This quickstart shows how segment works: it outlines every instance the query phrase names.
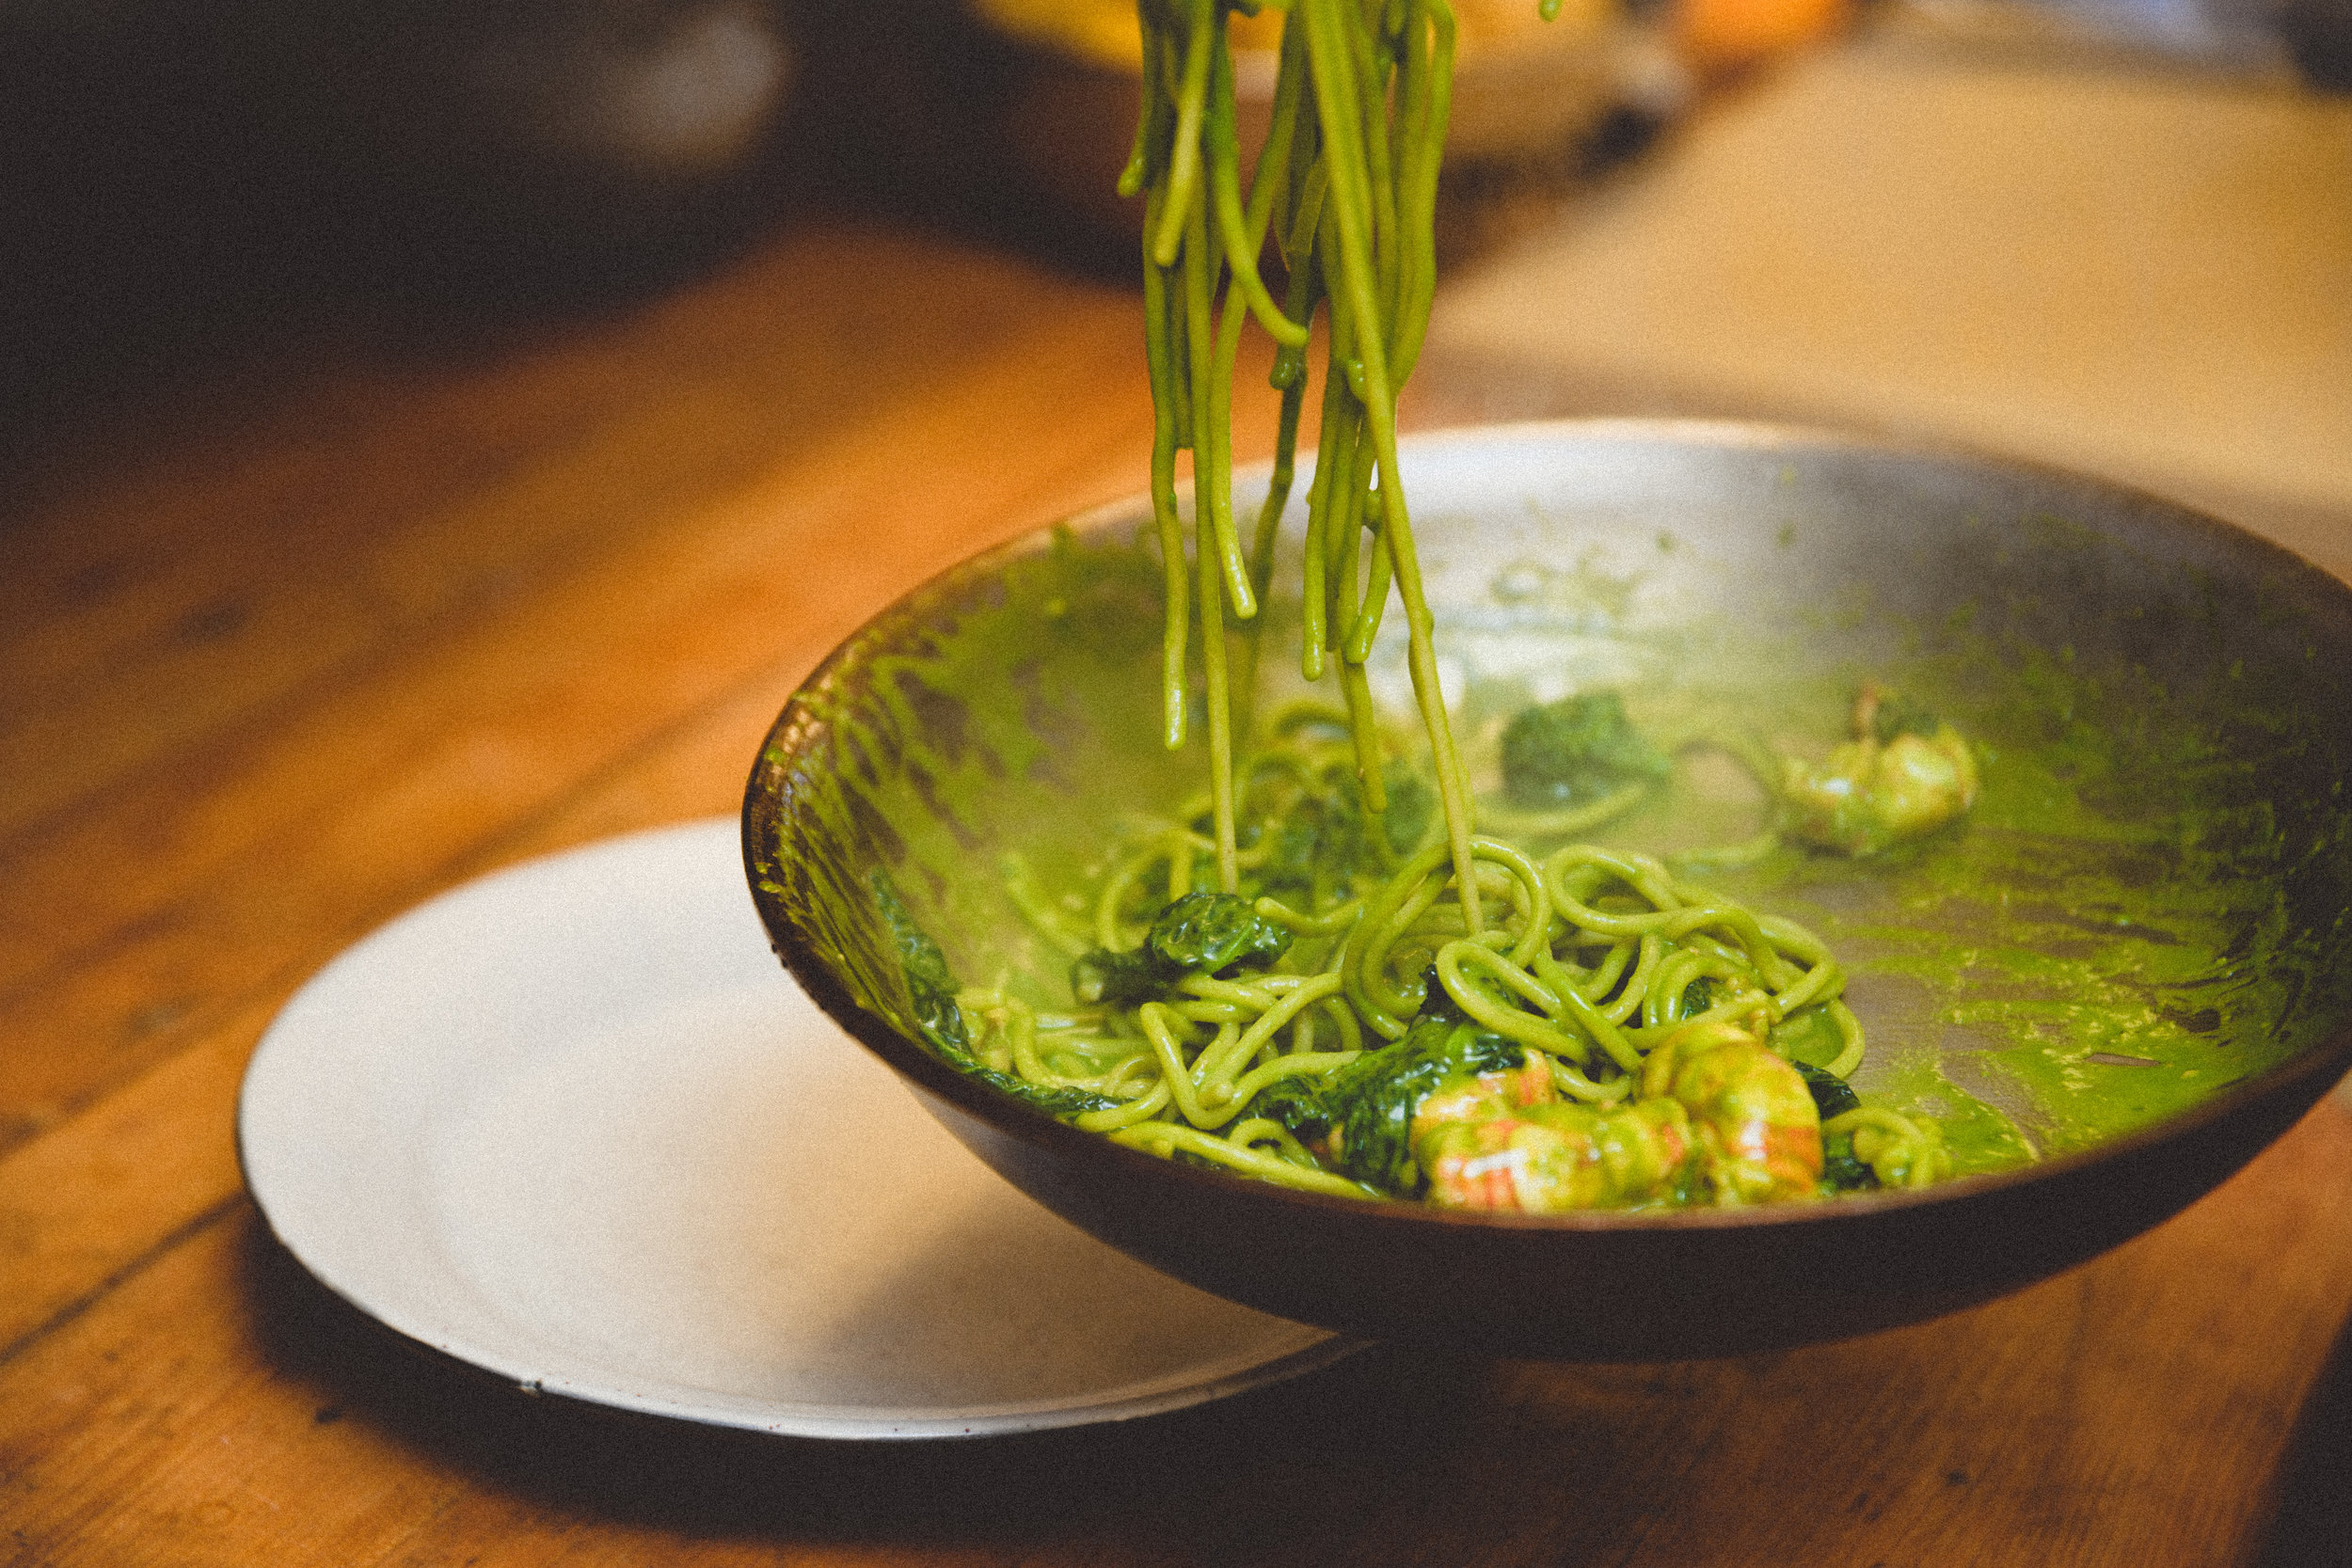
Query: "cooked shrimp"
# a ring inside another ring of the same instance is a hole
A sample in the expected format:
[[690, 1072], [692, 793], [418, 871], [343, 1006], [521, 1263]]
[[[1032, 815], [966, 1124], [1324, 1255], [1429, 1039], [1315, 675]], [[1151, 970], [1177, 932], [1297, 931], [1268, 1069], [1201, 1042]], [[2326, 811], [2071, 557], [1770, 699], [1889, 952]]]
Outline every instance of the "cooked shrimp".
[[1680, 1103], [1667, 1099], [1605, 1109], [1555, 1101], [1476, 1121], [1417, 1122], [1416, 1157], [1430, 1184], [1429, 1200], [1441, 1207], [1549, 1212], [1633, 1206], [1666, 1196], [1693, 1147], [1689, 1116]]
[[1559, 1098], [1547, 1055], [1529, 1050], [1521, 1068], [1504, 1072], [1491, 1072], [1448, 1082], [1427, 1095], [1414, 1112], [1413, 1136], [1417, 1141], [1424, 1128], [1436, 1123], [1481, 1121], [1535, 1105], [1554, 1101]]
[[1719, 1203], [1732, 1204], [1817, 1196], [1824, 1163], [1820, 1124], [1813, 1095], [1799, 1071], [1751, 1032], [1727, 1021], [1695, 1022], [1673, 1033], [1644, 1062], [1643, 1087], [1645, 1101], [1667, 1094], [1688, 1111], [1695, 1133], [1698, 1160]]
[[[1748, 1030], [1725, 1020], [1692, 1022], [1667, 1037], [1643, 1064], [1642, 1098], [1611, 1108], [1564, 1101], [1528, 1069], [1454, 1080], [1428, 1095], [1413, 1118], [1414, 1159], [1429, 1184], [1429, 1200], [1442, 1207], [1541, 1212], [1636, 1206], [1695, 1190], [1724, 1205], [1818, 1196], [1823, 1164], [1821, 1125], [1810, 1089], [1796, 1069]], [[1544, 1060], [1531, 1050], [1531, 1067]]]
[[1864, 684], [1853, 713], [1854, 738], [1835, 748], [1819, 766], [1787, 758], [1781, 793], [1784, 831], [1799, 840], [1851, 856], [1865, 856], [1952, 821], [1972, 808], [1979, 784], [1975, 759], [1966, 740], [1950, 725], [1905, 703], [1873, 682]]

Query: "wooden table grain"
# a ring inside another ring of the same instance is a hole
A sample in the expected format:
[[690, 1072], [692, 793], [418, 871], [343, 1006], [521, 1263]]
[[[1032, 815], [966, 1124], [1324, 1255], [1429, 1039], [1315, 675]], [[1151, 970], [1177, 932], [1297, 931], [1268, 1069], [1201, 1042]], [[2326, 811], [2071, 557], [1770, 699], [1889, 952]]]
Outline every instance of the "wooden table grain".
[[[2334, 1098], [2223, 1189], [2159, 1230], [2061, 1278], [1942, 1323], [1744, 1361], [1591, 1369], [1382, 1349], [1293, 1385], [1130, 1425], [959, 1445], [839, 1447], [714, 1433], [540, 1401], [399, 1344], [319, 1288], [271, 1240], [241, 1186], [230, 1132], [238, 1074], [273, 1010], [332, 954], [407, 905], [494, 866], [618, 831], [732, 810], [758, 737], [800, 675], [872, 610], [974, 548], [1141, 484], [1150, 423], [1131, 293], [912, 232], [807, 219], [670, 297], [602, 319], [426, 356], [315, 353], [100, 434], [21, 492], [0, 525], [0, 1554], [8, 1564], [930, 1564], [1388, 1563], [2290, 1564], [2351, 1561], [2352, 1111]], [[1263, 451], [1271, 432], [1254, 410], [1240, 445]]]

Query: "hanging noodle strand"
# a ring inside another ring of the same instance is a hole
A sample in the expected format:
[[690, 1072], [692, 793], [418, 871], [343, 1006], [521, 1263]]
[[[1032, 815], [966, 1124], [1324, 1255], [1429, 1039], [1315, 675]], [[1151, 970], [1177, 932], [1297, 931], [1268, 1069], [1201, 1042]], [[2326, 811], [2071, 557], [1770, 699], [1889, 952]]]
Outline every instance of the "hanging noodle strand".
[[[1437, 174], [1449, 115], [1455, 22], [1447, 0], [1293, 0], [1283, 28], [1271, 129], [1243, 195], [1225, 0], [1141, 0], [1144, 101], [1121, 192], [1143, 197], [1146, 342], [1155, 416], [1152, 493], [1166, 574], [1162, 732], [1170, 748], [1186, 739], [1187, 651], [1197, 626], [1206, 713], [1216, 883], [1230, 893], [1240, 886], [1232, 778], [1234, 684], [1225, 625], [1255, 618], [1269, 584], [1276, 535], [1290, 489], [1307, 379], [1303, 353], [1317, 311], [1327, 318], [1327, 358], [1305, 552], [1304, 665], [1311, 680], [1334, 664], [1357, 744], [1359, 784], [1369, 811], [1386, 810], [1377, 728], [1364, 669], [1392, 594], [1403, 603], [1413, 697], [1427, 737], [1463, 918], [1472, 935], [1484, 928], [1468, 779], [1443, 703], [1428, 609], [1397, 456], [1396, 395], [1422, 343], [1435, 274], [1433, 230]], [[1278, 344], [1274, 384], [1283, 396], [1273, 478], [1246, 551], [1232, 500], [1231, 388], [1241, 330], [1253, 319]], [[1192, 453], [1193, 558], [1188, 570], [1177, 487], [1177, 453]], [[1284, 298], [1277, 303], [1258, 269], [1270, 232], [1287, 267]]]

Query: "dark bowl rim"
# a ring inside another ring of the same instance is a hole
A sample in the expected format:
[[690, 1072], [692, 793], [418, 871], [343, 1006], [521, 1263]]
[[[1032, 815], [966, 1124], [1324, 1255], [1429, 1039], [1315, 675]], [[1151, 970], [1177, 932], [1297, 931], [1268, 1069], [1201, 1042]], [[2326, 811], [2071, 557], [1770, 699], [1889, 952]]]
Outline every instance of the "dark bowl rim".
[[[804, 677], [763, 738], [747, 782], [741, 816], [743, 854], [752, 895], [782, 964], [829, 1017], [913, 1085], [1028, 1145], [1082, 1162], [1100, 1162], [1139, 1180], [1171, 1180], [1230, 1201], [1247, 1195], [1355, 1220], [1560, 1235], [1732, 1230], [1761, 1227], [1859, 1223], [1898, 1211], [1953, 1206], [2057, 1180], [2085, 1169], [2189, 1139], [2255, 1101], [2299, 1097], [2312, 1104], [2352, 1068], [2352, 1021], [2295, 1054], [2199, 1103], [2112, 1139], [2008, 1169], [1955, 1178], [1923, 1188], [1848, 1194], [1819, 1202], [1538, 1214], [1446, 1210], [1399, 1199], [1373, 1200], [1302, 1191], [1154, 1156], [1071, 1126], [958, 1070], [855, 1000], [762, 887], [762, 844], [772, 816], [773, 793], [761, 788], [778, 757], [805, 752], [828, 727], [807, 697], [830, 688], [874, 628], [1005, 564], [1041, 552], [1064, 532], [1091, 537], [1150, 520], [1150, 498], [1130, 494], [993, 545], [930, 576], [866, 618]], [[2298, 579], [2305, 591], [2336, 599], [2352, 627], [2352, 587], [2294, 552], [2218, 517], [2144, 489], [1954, 443], [1901, 440], [1800, 423], [1677, 418], [1599, 418], [1515, 421], [1423, 430], [1403, 438], [1404, 448], [1509, 443], [1547, 436], [1695, 444], [1731, 450], [1845, 450], [1995, 469], [2130, 501], [2230, 555]], [[1263, 479], [1268, 464], [1237, 467], [1234, 483]]]

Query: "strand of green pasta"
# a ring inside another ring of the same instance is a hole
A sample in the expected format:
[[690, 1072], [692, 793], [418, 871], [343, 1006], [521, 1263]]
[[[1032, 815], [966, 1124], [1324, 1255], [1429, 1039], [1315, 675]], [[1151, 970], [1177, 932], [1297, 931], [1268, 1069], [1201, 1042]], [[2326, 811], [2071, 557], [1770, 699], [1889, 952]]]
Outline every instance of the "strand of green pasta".
[[[1182, 55], [1182, 77], [1177, 95], [1177, 119], [1166, 180], [1171, 209], [1163, 212], [1151, 238], [1152, 258], [1163, 267], [1174, 265], [1184, 236], [1184, 217], [1197, 192], [1201, 152], [1201, 136], [1211, 79], [1211, 58], [1223, 11], [1223, 0], [1188, 0], [1185, 19], [1187, 37]], [[1148, 6], [1143, 8], [1142, 25], [1148, 30], [1152, 24]]]
[[[1279, 530], [1294, 481], [1296, 444], [1307, 383], [1305, 352], [1320, 279], [1311, 247], [1301, 247], [1292, 232], [1278, 227], [1273, 231], [1289, 271], [1281, 317], [1299, 325], [1295, 341], [1279, 338], [1270, 383], [1281, 394], [1276, 447], [1267, 491], [1260, 508], [1249, 556], [1249, 581], [1255, 602], [1263, 605], [1270, 590]], [[1318, 204], [1321, 176], [1311, 116], [1305, 104], [1299, 78], [1303, 66], [1303, 35], [1285, 27], [1269, 135], [1253, 174], [1247, 222], [1252, 256], [1262, 248], [1271, 224], [1287, 200]], [[1253, 620], [1247, 639], [1239, 688], [1245, 705], [1254, 695], [1263, 620]]]
[[[1156, 421], [1151, 472], [1152, 503], [1164, 561], [1163, 735], [1169, 750], [1183, 746], [1186, 729], [1185, 651], [1189, 609], [1181, 518], [1175, 494], [1175, 461], [1188, 423], [1178, 411], [1188, 407], [1190, 391], [1179, 382], [1169, 340], [1168, 272], [1147, 256], [1145, 266], [1146, 333]], [[1147, 214], [1156, 215], [1165, 201], [1165, 193], [1155, 187], [1149, 197]]]
[[1147, 15], [1142, 30], [1141, 105], [1135, 146], [1119, 185], [1123, 195], [1146, 195], [1143, 249], [1146, 350], [1155, 420], [1151, 489], [1164, 563], [1163, 736], [1168, 749], [1182, 747], [1186, 730], [1185, 650], [1189, 609], [1181, 522], [1175, 490], [1176, 454], [1191, 444], [1191, 388], [1179, 358], [1185, 352], [1185, 334], [1171, 330], [1171, 316], [1182, 310], [1182, 295], [1169, 290], [1171, 266], [1157, 259], [1157, 233], [1169, 208], [1168, 165], [1178, 116], [1168, 78], [1177, 66]]
[[[1166, 574], [1162, 730], [1169, 746], [1182, 745], [1186, 725], [1184, 643], [1195, 612], [1200, 626], [1219, 885], [1237, 888], [1231, 701], [1223, 608], [1248, 621], [1263, 597], [1304, 396], [1303, 365], [1295, 357], [1319, 293], [1329, 301], [1331, 356], [1316, 482], [1309, 504], [1307, 670], [1319, 675], [1325, 649], [1337, 651], [1366, 806], [1386, 810], [1375, 714], [1364, 669], [1393, 579], [1407, 614], [1408, 669], [1431, 751], [1466, 919], [1474, 933], [1484, 922], [1470, 845], [1471, 809], [1462, 760], [1448, 721], [1396, 455], [1394, 389], [1418, 352], [1434, 263], [1429, 230], [1450, 88], [1454, 24], [1443, 0], [1375, 0], [1370, 15], [1353, 0], [1297, 0], [1285, 28], [1274, 131], [1242, 204], [1224, 0], [1184, 0], [1164, 8], [1143, 4], [1145, 98], [1121, 190], [1146, 191], [1146, 333], [1154, 401], [1153, 499]], [[1277, 383], [1285, 394], [1275, 476], [1247, 555], [1232, 511], [1229, 397], [1243, 317], [1254, 316], [1278, 341]], [[1291, 284], [1278, 309], [1256, 270], [1267, 223], [1284, 202]], [[1194, 452], [1195, 581], [1187, 581], [1174, 489], [1176, 452]], [[1367, 525], [1375, 532], [1367, 561], [1359, 550]], [[1243, 673], [1254, 678], [1254, 640]]]
[[[1427, 329], [1436, 279], [1435, 230], [1436, 198], [1442, 150], [1450, 122], [1451, 89], [1456, 41], [1456, 21], [1448, 0], [1421, 0], [1415, 13], [1427, 16], [1427, 52], [1421, 89], [1410, 99], [1411, 114], [1399, 177], [1401, 237], [1412, 249], [1404, 271], [1404, 284], [1396, 317], [1400, 333], [1392, 346], [1391, 370], [1400, 387], [1415, 366]], [[1422, 38], [1419, 22], [1410, 23], [1417, 44]]]
[[1211, 246], [1215, 220], [1205, 192], [1197, 190], [1185, 230], [1184, 254], [1188, 332], [1196, 362], [1207, 361], [1212, 372], [1197, 378], [1194, 392], [1195, 559], [1209, 741], [1214, 834], [1219, 885], [1227, 893], [1239, 887], [1230, 716], [1230, 691], [1223, 625], [1224, 591], [1220, 570], [1220, 533], [1231, 533], [1230, 513], [1219, 530], [1220, 465], [1217, 460], [1221, 402], [1212, 304], [1216, 260]]
[[[1463, 1018], [1538, 1053], [1554, 1087], [1570, 1100], [1602, 1107], [1661, 1092], [1646, 1081], [1661, 1046], [1692, 1025], [1734, 1022], [1768, 1040], [1801, 1013], [1833, 1024], [1839, 1043], [1826, 1071], [1845, 1079], [1862, 1057], [1861, 1029], [1840, 999], [1845, 974], [1820, 936], [1788, 919], [1756, 912], [1644, 855], [1570, 843], [1538, 858], [1506, 842], [1477, 839], [1473, 889], [1498, 901], [1493, 924], [1474, 934], [1443, 843], [1397, 858], [1372, 846], [1345, 850], [1352, 863], [1332, 884], [1311, 877], [1304, 913], [1263, 895], [1254, 908], [1299, 937], [1273, 969], [1189, 974], [1135, 1007], [1047, 1022], [999, 990], [960, 992], [976, 1056], [1046, 1091], [1079, 1091], [1113, 1101], [1070, 1118], [1141, 1149], [1337, 1192], [1317, 1153], [1279, 1127], [1307, 1093], [1426, 1012], [1428, 975]], [[1273, 746], [1235, 776], [1278, 787], [1256, 800], [1255, 841], [1243, 868], [1280, 869], [1271, 855], [1294, 812], [1321, 823], [1345, 768], [1325, 730], [1337, 716], [1298, 704], [1272, 719]], [[1094, 902], [1102, 946], [1125, 950], [1138, 937], [1128, 906], [1158, 901], [1147, 879], [1166, 866], [1166, 892], [1178, 895], [1210, 840], [1188, 828], [1206, 797], [1184, 802], [1175, 820], [1148, 825], [1108, 869]], [[1824, 1122], [1889, 1186], [1933, 1180], [1950, 1166], [1931, 1130], [1886, 1109]], [[1058, 913], [1042, 907], [1031, 917], [1051, 939], [1064, 939]], [[1328, 1019], [1340, 1039], [1318, 1039], [1318, 1022]], [[1026, 873], [1009, 862], [1008, 888]]]
[[1346, 14], [1341, 0], [1297, 0], [1292, 24], [1305, 20], [1310, 62], [1325, 140], [1340, 262], [1331, 299], [1335, 319], [1343, 310], [1353, 319], [1355, 359], [1361, 367], [1364, 409], [1379, 467], [1381, 526], [1407, 619], [1409, 673], [1430, 743], [1448, 839], [1468, 920], [1473, 933], [1484, 925], [1472, 869], [1471, 810], [1465, 770], [1446, 714], [1435, 659], [1434, 625], [1425, 598], [1397, 462], [1394, 399], [1375, 300], [1376, 275], [1371, 250], [1370, 182], [1356, 109], [1366, 102], [1358, 84]]
[[[1201, 240], [1214, 290], [1218, 272], [1230, 273], [1232, 281], [1223, 289], [1223, 305], [1216, 319], [1207, 387], [1211, 423], [1196, 441], [1197, 503], [1209, 525], [1203, 541], [1211, 541], [1235, 618], [1246, 621], [1255, 615], [1256, 604], [1232, 513], [1231, 476], [1231, 393], [1246, 300], [1255, 309], [1250, 285], [1269, 316], [1276, 313], [1246, 253], [1250, 243], [1238, 198], [1232, 77], [1221, 6], [1212, 45], [1212, 88], [1205, 135], [1211, 177], [1205, 207], [1212, 237]], [[1212, 705], [1212, 723], [1230, 722], [1228, 707]]]

